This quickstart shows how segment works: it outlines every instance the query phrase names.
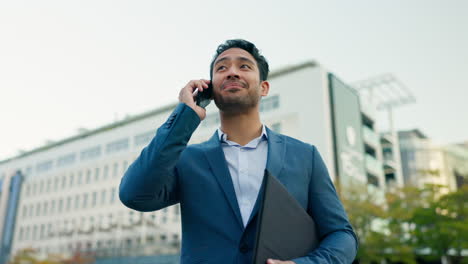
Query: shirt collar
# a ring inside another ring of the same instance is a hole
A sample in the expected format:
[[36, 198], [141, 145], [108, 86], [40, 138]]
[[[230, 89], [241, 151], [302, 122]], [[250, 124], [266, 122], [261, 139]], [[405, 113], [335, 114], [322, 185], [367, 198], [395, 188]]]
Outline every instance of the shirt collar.
[[[218, 135], [218, 139], [219, 137], [220, 142], [226, 142], [227, 140], [227, 134], [223, 132], [220, 128], [217, 129]], [[257, 138], [261, 138], [268, 139], [268, 135], [266, 130], [266, 126], [264, 125], [262, 125], [262, 134]]]

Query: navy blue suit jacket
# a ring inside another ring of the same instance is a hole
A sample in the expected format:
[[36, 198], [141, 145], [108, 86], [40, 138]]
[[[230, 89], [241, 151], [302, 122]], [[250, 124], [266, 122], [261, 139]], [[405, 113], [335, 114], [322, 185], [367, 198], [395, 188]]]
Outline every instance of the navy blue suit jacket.
[[[255, 205], [247, 226], [244, 228], [232, 181], [219, 139], [215, 133], [211, 139], [203, 143], [187, 146], [188, 141], [200, 122], [198, 115], [187, 105], [180, 103], [165, 123], [159, 128], [155, 137], [128, 169], [121, 181], [119, 195], [122, 203], [130, 208], [141, 211], [154, 211], [178, 203], [181, 207], [182, 231], [181, 263], [251, 263], [257, 223], [258, 203]], [[351, 263], [356, 255], [357, 240], [323, 162], [316, 148], [300, 141], [274, 132], [268, 129], [268, 149], [267, 168], [286, 188], [312, 217], [315, 221], [320, 241], [319, 247], [308, 255], [294, 260], [297, 264], [306, 263]]]

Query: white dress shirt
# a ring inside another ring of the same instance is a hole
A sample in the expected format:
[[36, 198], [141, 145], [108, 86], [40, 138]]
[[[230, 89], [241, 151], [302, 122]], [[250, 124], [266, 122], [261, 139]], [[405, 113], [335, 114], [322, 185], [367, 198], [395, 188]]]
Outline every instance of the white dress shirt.
[[235, 142], [228, 140], [227, 141], [228, 135], [218, 129], [218, 134], [232, 180], [238, 203], [244, 226], [244, 228], [247, 224], [254, 206], [255, 205], [262, 182], [266, 166], [268, 150], [268, 138], [264, 124], [262, 128], [262, 133], [259, 137], [254, 139], [244, 146], [242, 146]]

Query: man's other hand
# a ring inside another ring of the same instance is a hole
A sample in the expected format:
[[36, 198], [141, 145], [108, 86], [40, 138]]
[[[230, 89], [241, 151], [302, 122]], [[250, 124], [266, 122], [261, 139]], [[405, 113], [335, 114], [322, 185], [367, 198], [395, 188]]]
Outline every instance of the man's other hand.
[[200, 120], [203, 120], [206, 116], [206, 110], [200, 106], [196, 105], [195, 96], [193, 95], [194, 91], [198, 88], [198, 92], [202, 92], [204, 89], [208, 88], [209, 80], [199, 79], [201, 80], [192, 80], [183, 88], [181, 90], [179, 94], [179, 101], [186, 104], [186, 105], [190, 107], [197, 113], [200, 118]]
[[268, 259], [266, 263], [267, 264], [295, 264], [295, 262], [291, 261], [283, 261], [272, 259]]

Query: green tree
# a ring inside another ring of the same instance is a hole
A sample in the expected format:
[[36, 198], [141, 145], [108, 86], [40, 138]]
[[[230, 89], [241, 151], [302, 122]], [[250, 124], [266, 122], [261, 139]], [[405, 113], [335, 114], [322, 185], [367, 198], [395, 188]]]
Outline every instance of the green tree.
[[376, 202], [378, 200], [375, 193], [370, 192], [367, 188], [367, 186], [353, 185], [340, 190], [341, 198], [355, 232], [359, 239], [359, 249], [357, 257], [361, 263], [369, 263], [380, 262], [384, 259], [383, 255], [384, 233], [376, 227], [383, 219], [384, 214], [383, 207]]
[[91, 264], [95, 262], [95, 259], [93, 254], [77, 252], [74, 253], [71, 257], [67, 258], [60, 254], [50, 254], [44, 259], [39, 258], [37, 250], [32, 248], [26, 248], [19, 251], [12, 259], [8, 264]]
[[7, 263], [10, 264], [36, 264], [38, 261], [36, 257], [36, 250], [31, 248], [26, 248], [18, 251], [16, 255]]
[[[468, 205], [468, 187], [461, 188], [457, 191], [440, 196], [442, 186], [428, 185], [422, 191], [423, 206], [416, 208], [413, 220], [416, 228], [414, 228], [413, 233], [416, 245], [420, 250], [429, 249], [431, 254], [423, 256], [427, 259], [433, 260], [436, 259], [441, 259], [442, 263], [462, 263], [463, 259], [467, 263], [467, 260], [461, 257], [461, 250], [468, 248], [468, 221], [467, 217]], [[449, 253], [452, 249], [455, 253], [455, 256], [449, 258]]]
[[468, 259], [461, 256], [462, 249], [468, 249], [468, 186], [457, 191], [443, 195], [446, 190], [444, 186], [428, 185], [423, 188], [418, 188], [411, 186], [395, 189], [385, 194], [385, 201], [381, 202], [375, 192], [369, 191], [369, 186], [358, 186], [348, 187], [340, 190], [340, 195], [354, 229], [359, 238], [360, 244], [358, 258], [361, 263], [379, 263], [385, 260], [391, 262], [416, 263], [416, 257], [421, 257], [431, 260], [441, 260], [443, 264], [450, 263], [456, 264], [461, 263], [468, 263]]
[[396, 188], [386, 193], [386, 216], [388, 231], [386, 238], [385, 237], [387, 251], [386, 258], [392, 262], [416, 263], [416, 257], [412, 234], [413, 229], [415, 228], [413, 221], [415, 210], [421, 206], [421, 190], [412, 186], [408, 186], [400, 188]]

